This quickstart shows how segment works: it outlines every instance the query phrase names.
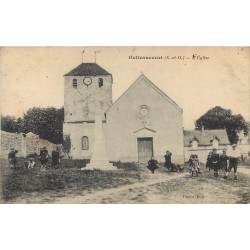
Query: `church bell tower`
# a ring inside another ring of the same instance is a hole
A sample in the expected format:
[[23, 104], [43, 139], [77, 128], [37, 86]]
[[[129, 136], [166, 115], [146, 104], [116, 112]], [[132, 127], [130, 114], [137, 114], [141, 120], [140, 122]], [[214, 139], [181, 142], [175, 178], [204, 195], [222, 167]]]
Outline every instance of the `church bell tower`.
[[104, 113], [112, 106], [112, 87], [113, 79], [111, 74], [97, 64], [95, 63], [83, 63], [64, 75], [64, 115], [63, 134], [70, 137], [71, 144], [70, 155], [76, 159], [90, 159], [92, 154], [92, 150], [94, 135], [95, 116], [97, 102], [101, 107], [102, 118], [102, 122], [105, 123]]

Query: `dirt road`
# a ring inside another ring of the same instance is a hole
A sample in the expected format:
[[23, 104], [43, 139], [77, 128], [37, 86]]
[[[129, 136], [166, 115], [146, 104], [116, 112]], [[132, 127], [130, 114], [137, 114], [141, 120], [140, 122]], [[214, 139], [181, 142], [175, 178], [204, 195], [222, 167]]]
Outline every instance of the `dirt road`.
[[[123, 198], [127, 196], [127, 195], [130, 196], [130, 193], [136, 193], [140, 190], [144, 190], [150, 186], [168, 182], [172, 180], [176, 180], [177, 179], [182, 178], [187, 174], [183, 173], [177, 173], [170, 176], [168, 175], [164, 175], [160, 173], [156, 173], [154, 174], [149, 174], [146, 181], [142, 181], [134, 184], [124, 186], [117, 188], [100, 191], [98, 191], [94, 192], [96, 193], [84, 195], [86, 196], [67, 197], [60, 199], [54, 201], [54, 203], [62, 204], [87, 203], [114, 203], [114, 200], [116, 204], [119, 199], [119, 203], [123, 203]], [[131, 203], [135, 202], [135, 201], [132, 196], [131, 199]]]
[[167, 175], [163, 173], [157, 173], [153, 174], [144, 172], [144, 181], [133, 184], [107, 190], [97, 192], [83, 196], [69, 197], [64, 197], [59, 199], [55, 199], [53, 203], [64, 204], [84, 203], [95, 204], [105, 203], [108, 204], [153, 204], [167, 204], [165, 203], [174, 204], [220, 204], [249, 203], [249, 184], [250, 178], [249, 174], [250, 170], [242, 168], [239, 172], [239, 179], [236, 183], [232, 179], [226, 180], [222, 178], [214, 179], [212, 172], [205, 172], [197, 178], [190, 178], [189, 173], [174, 173], [170, 175]]

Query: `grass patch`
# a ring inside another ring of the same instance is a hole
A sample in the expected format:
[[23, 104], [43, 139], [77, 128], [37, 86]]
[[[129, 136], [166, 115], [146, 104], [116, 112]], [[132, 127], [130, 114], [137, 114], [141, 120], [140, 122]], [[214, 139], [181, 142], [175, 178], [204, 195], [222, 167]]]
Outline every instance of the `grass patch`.
[[1, 162], [3, 182], [3, 198], [5, 201], [9, 201], [19, 197], [33, 195], [34, 192], [39, 194], [54, 191], [58, 192], [58, 196], [64, 196], [65, 193], [78, 194], [85, 190], [92, 191], [90, 190], [112, 188], [136, 182], [141, 178], [134, 163], [118, 163], [118, 169], [125, 169], [130, 171], [112, 171], [90, 170], [81, 171], [80, 168], [84, 166], [88, 161], [67, 159], [63, 159], [58, 169], [49, 167], [45, 170], [40, 168], [38, 159], [35, 159], [37, 166], [32, 169], [27, 169], [25, 166], [26, 159], [20, 158], [19, 157], [17, 169], [13, 170], [9, 168], [8, 163], [6, 159], [2, 159]]

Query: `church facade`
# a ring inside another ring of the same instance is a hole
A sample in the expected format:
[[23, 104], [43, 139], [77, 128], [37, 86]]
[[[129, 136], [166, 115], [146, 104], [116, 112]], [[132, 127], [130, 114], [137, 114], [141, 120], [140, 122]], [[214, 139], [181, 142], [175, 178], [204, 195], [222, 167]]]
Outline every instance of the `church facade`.
[[100, 103], [103, 115], [102, 125], [106, 143], [106, 149], [109, 161], [136, 162], [146, 163], [153, 156], [160, 162], [164, 162], [164, 155], [167, 149], [172, 152], [172, 162], [181, 164], [184, 163], [184, 146], [182, 109], [144, 75], [140, 75], [134, 83], [113, 103], [112, 98], [112, 75], [95, 63], [82, 63], [64, 76], [65, 93], [64, 98], [64, 109], [65, 115], [63, 129], [64, 136], [70, 136], [71, 146], [71, 155], [73, 159], [91, 159], [92, 151], [92, 144], [94, 137], [95, 114], [98, 103]]

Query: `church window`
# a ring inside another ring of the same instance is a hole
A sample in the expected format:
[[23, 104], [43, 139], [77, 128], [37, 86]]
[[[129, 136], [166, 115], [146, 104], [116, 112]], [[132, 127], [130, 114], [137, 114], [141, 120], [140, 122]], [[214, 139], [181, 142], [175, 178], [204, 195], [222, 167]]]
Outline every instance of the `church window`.
[[100, 89], [103, 85], [103, 78], [99, 78], [98, 81]]
[[82, 150], [88, 150], [89, 148], [89, 140], [87, 136], [83, 136], [82, 139]]
[[144, 119], [149, 117], [150, 115], [151, 110], [150, 109], [148, 106], [144, 105], [143, 105], [139, 107], [138, 110], [138, 115], [140, 119]]
[[74, 88], [78, 87], [77, 86], [77, 79], [74, 78], [72, 83]]

